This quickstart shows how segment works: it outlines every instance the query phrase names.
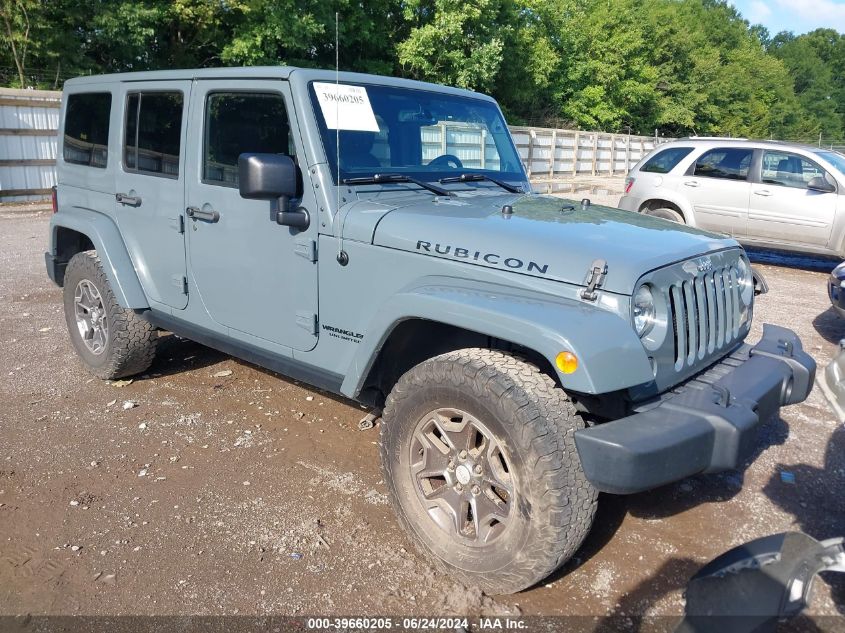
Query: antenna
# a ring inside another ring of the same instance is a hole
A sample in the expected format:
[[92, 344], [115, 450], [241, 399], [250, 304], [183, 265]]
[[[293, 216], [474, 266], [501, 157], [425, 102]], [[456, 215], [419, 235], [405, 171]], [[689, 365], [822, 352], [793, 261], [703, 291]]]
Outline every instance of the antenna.
[[335, 118], [336, 130], [336, 161], [337, 183], [337, 207], [339, 210], [340, 192], [340, 188], [341, 184], [340, 179], [340, 140], [339, 132], [340, 128], [339, 113], [339, 12], [336, 11], [335, 18], [335, 35], [336, 71], [336, 93], [335, 98], [336, 114]]
[[[336, 87], [335, 102], [336, 112], [335, 116], [336, 134], [336, 211], [339, 212], [340, 208], [340, 190], [342, 185], [340, 177], [340, 142], [339, 95], [339, 11], [335, 12], [335, 42], [336, 64], [335, 71]], [[346, 214], [341, 224], [341, 228], [338, 246], [337, 262], [342, 266], [346, 266], [348, 262], [348, 255], [343, 249]]]

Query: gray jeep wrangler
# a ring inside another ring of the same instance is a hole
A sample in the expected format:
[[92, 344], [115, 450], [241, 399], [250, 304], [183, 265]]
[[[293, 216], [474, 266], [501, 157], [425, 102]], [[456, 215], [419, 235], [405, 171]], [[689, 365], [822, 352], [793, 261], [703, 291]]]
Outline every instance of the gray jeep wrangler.
[[805, 400], [813, 384], [815, 365], [791, 330], [768, 325], [759, 344], [743, 344], [752, 320], [755, 286], [750, 263], [736, 241], [647, 216], [533, 194], [501, 112], [492, 98], [463, 90], [386, 77], [277, 67], [170, 71], [78, 78], [65, 83], [56, 198], [46, 262], [49, 275], [62, 289], [70, 339], [87, 367], [99, 378], [112, 379], [144, 372], [152, 363], [159, 330], [167, 330], [381, 411], [380, 442], [384, 477], [398, 517], [415, 544], [448, 573], [489, 593], [516, 592], [537, 582], [571, 558], [591, 528], [599, 492], [636, 493], [693, 475], [740, 467], [755, 445], [757, 427], [785, 405]]

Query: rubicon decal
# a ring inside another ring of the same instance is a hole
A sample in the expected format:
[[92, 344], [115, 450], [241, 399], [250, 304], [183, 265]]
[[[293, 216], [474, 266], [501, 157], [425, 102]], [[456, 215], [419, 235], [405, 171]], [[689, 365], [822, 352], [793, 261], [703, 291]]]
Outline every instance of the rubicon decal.
[[513, 270], [524, 270], [528, 272], [535, 272], [545, 275], [549, 269], [549, 264], [539, 264], [533, 261], [511, 256], [505, 256], [495, 253], [487, 253], [480, 251], [420, 240], [416, 244], [416, 250], [427, 253], [453, 257], [454, 259], [482, 262], [490, 265], [503, 267]]

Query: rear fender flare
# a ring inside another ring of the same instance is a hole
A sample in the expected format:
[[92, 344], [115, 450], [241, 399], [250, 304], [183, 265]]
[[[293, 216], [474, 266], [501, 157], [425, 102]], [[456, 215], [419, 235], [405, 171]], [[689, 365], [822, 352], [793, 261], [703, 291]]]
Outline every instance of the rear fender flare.
[[50, 224], [51, 252], [56, 255], [57, 232], [60, 227], [76, 231], [85, 235], [89, 238], [97, 252], [112, 290], [121, 307], [129, 309], [148, 309], [149, 304], [118, 228], [111, 218], [99, 212], [69, 208], [53, 216]]

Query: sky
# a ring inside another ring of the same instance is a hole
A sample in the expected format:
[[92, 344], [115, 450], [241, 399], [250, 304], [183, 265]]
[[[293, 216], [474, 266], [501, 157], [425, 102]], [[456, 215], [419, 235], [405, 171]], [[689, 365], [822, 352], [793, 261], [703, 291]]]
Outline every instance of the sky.
[[800, 34], [820, 28], [833, 28], [845, 34], [845, 0], [732, 0], [732, 4], [741, 12], [742, 16], [752, 24], [761, 24], [769, 29], [772, 35], [785, 30]]

